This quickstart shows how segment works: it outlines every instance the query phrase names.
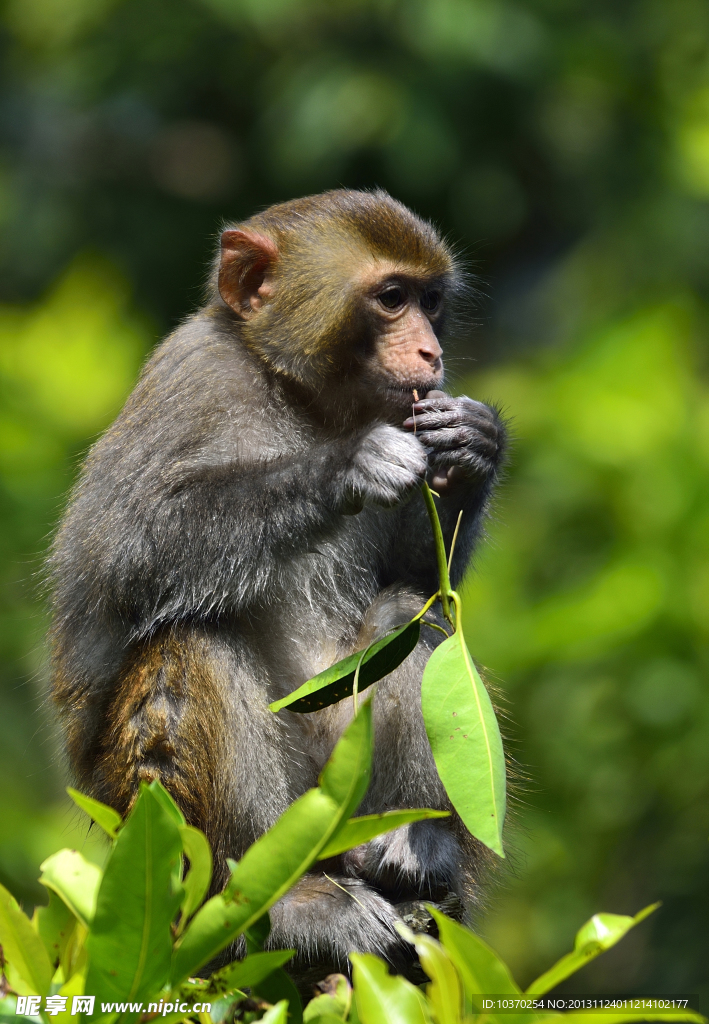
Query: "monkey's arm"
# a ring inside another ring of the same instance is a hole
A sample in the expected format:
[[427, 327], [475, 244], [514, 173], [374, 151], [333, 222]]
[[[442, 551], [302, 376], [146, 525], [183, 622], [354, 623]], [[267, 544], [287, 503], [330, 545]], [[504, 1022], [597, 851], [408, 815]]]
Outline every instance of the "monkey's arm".
[[[132, 472], [125, 465], [131, 438], [119, 422], [114, 438], [111, 433], [97, 446], [55, 547], [54, 564], [66, 566], [62, 576], [92, 581], [97, 600], [135, 624], [136, 634], [148, 632], [167, 621], [208, 617], [222, 611], [239, 611], [268, 597], [277, 581], [287, 582], [290, 562], [336, 534], [344, 514], [358, 511], [367, 502], [392, 506], [419, 484], [427, 469], [426, 455], [418, 440], [391, 426], [380, 425], [355, 435], [321, 440], [288, 455], [270, 458], [224, 457], [222, 445], [202, 444], [199, 455], [174, 457], [163, 467], [134, 454]], [[123, 460], [116, 463], [115, 453], [120, 446]]]

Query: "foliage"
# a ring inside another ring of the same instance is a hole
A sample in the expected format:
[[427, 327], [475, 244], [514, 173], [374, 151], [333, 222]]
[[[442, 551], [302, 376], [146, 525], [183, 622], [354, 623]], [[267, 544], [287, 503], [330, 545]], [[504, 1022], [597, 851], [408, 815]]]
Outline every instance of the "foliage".
[[64, 844], [69, 817], [41, 688], [45, 677], [42, 604], [36, 593], [36, 571], [82, 451], [115, 414], [155, 338], [196, 305], [213, 237], [223, 217], [241, 217], [272, 201], [328, 187], [381, 185], [440, 224], [485, 279], [488, 295], [476, 331], [445, 353], [454, 388], [504, 404], [517, 439], [488, 544], [464, 593], [466, 636], [509, 707], [508, 745], [533, 781], [518, 804], [507, 856], [516, 865], [482, 923], [492, 942], [526, 982], [560, 954], [574, 925], [601, 904], [629, 911], [662, 897], [663, 909], [611, 956], [584, 969], [586, 991], [689, 990], [707, 999], [709, 835], [708, 553], [706, 323], [709, 257], [709, 10], [703, 2], [552, 0], [53, 0], [7, 0], [2, 9], [0, 212], [0, 596], [0, 877], [28, 906], [39, 900], [33, 866]]
[[[386, 963], [374, 955], [352, 953], [353, 989], [343, 976], [330, 976], [325, 991], [302, 1008], [298, 994], [283, 969], [296, 951], [262, 950], [270, 929], [268, 910], [346, 831], [355, 843], [361, 839], [356, 819], [349, 819], [368, 787], [373, 745], [370, 704], [363, 706], [340, 740], [319, 778], [319, 785], [298, 799], [233, 868], [225, 890], [202, 903], [211, 879], [211, 854], [204, 834], [187, 826], [176, 804], [158, 781], [143, 785], [124, 823], [112, 808], [72, 791], [73, 798], [111, 838], [111, 849], [103, 872], [76, 851], [61, 850], [43, 863], [40, 881], [49, 891], [49, 903], [28, 919], [6, 888], [0, 887], [0, 1021], [25, 1020], [38, 1012], [42, 1022], [76, 1019], [74, 997], [93, 996], [92, 1009], [82, 1006], [81, 1019], [124, 1024], [157, 1017], [169, 1024], [191, 1020], [203, 1024], [221, 1024], [224, 1018], [317, 1024], [349, 1020], [354, 1024], [500, 1024], [506, 1016], [488, 1010], [482, 997], [521, 1000], [514, 1024], [544, 1024], [563, 1019], [558, 1013], [549, 1014], [524, 996], [537, 998], [614, 944], [653, 910], [651, 906], [633, 918], [598, 913], [577, 934], [574, 949], [522, 993], [497, 955], [471, 931], [431, 907], [441, 941], [399, 925], [402, 937], [413, 945], [430, 982], [423, 991], [402, 977], [389, 974]], [[642, 1020], [679, 1020], [705, 1024], [704, 1017], [688, 1011], [614, 1012], [613, 1024]], [[242, 934], [247, 938], [247, 955], [198, 979], [195, 973]], [[591, 1024], [607, 1019], [605, 1014], [585, 1013]], [[41, 996], [38, 1006], [28, 1009], [28, 996]], [[393, 823], [380, 820], [379, 832]], [[368, 836], [378, 834], [369, 824]]]
[[[94, 995], [97, 1019], [133, 1021], [140, 1015], [138, 1009], [97, 1010], [103, 1002], [184, 1002], [206, 1001], [243, 986], [256, 988], [292, 957], [294, 951], [251, 954], [238, 964], [224, 967], [204, 981], [190, 981], [190, 977], [240, 936], [254, 929], [257, 946], [264, 914], [324, 853], [344, 827], [356, 845], [362, 832], [350, 818], [363, 798], [369, 782], [373, 742], [370, 706], [365, 704], [341, 738], [321, 774], [318, 786], [297, 799], [268, 833], [255, 843], [233, 869], [225, 890], [202, 903], [211, 881], [211, 856], [206, 839], [198, 830], [187, 826], [176, 804], [157, 781], [143, 786], [124, 824], [110, 808], [76, 793], [77, 802], [113, 841], [103, 872], [75, 851], [62, 850], [43, 863], [40, 881], [50, 892], [49, 907], [28, 920], [6, 888], [0, 886], [0, 945], [9, 989], [21, 995]], [[377, 822], [369, 821], [365, 832], [370, 838], [392, 826], [385, 815]], [[184, 874], [183, 857], [188, 857], [189, 869]], [[171, 1020], [183, 1019], [173, 1012]]]

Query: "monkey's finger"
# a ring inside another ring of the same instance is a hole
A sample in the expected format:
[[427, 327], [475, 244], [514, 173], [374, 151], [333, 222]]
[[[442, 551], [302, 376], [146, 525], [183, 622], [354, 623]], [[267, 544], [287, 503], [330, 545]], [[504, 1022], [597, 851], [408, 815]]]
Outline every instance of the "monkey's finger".
[[494, 409], [484, 404], [465, 397], [459, 398], [451, 398], [446, 396], [445, 400], [429, 401], [424, 401], [414, 404], [412, 414], [407, 421], [418, 420], [423, 416], [432, 415], [455, 415], [468, 420], [477, 420], [498, 423], [498, 416]]
[[421, 399], [413, 404], [413, 409], [417, 412], [425, 412], [429, 410], [443, 410], [457, 408], [464, 408], [472, 412], [491, 416], [495, 414], [492, 409], [484, 403], [472, 399], [466, 396], [460, 396], [456, 397], [445, 395], [441, 392], [437, 392], [441, 397]]
[[499, 428], [497, 422], [491, 417], [484, 417], [477, 414], [472, 414], [466, 409], [456, 408], [445, 411], [432, 411], [420, 416], [412, 417], [404, 422], [404, 428], [410, 431], [415, 428], [417, 435], [430, 430], [438, 430], [455, 427], [461, 427], [482, 433], [492, 439], [499, 438]]
[[451, 451], [459, 449], [467, 449], [489, 458], [493, 458], [498, 452], [499, 446], [496, 440], [478, 432], [472, 431], [467, 427], [454, 427], [428, 431], [421, 431], [417, 435], [421, 443], [434, 452], [441, 451]]
[[453, 468], [458, 469], [463, 476], [486, 477], [495, 473], [498, 465], [498, 459], [494, 457], [487, 457], [468, 448], [461, 448], [448, 451], [431, 452], [429, 456], [429, 464], [434, 471], [439, 472]]

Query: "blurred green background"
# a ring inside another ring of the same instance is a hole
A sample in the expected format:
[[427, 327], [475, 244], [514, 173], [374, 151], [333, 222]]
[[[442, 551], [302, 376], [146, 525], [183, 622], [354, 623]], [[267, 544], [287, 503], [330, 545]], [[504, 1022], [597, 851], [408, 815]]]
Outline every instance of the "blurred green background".
[[521, 775], [509, 867], [492, 895], [480, 927], [525, 983], [568, 948], [576, 928], [597, 909], [629, 914], [659, 898], [663, 909], [573, 981], [572, 991], [709, 992], [709, 390], [706, 341], [709, 277], [709, 4], [700, 0], [146, 0], [10, 0], [1, 6], [0, 163], [0, 687], [0, 880], [29, 904], [38, 897], [37, 865], [55, 847], [85, 842], [63, 793], [64, 772], [46, 698], [45, 616], [39, 589], [40, 560], [83, 452], [119, 408], [150, 345], [197, 304], [221, 218], [240, 218], [273, 201], [331, 187], [381, 185], [441, 226], [482, 280], [476, 325], [449, 348], [453, 387], [502, 404], [512, 418], [515, 441], [509, 475], [467, 592], [469, 645], [505, 695], [509, 742]]

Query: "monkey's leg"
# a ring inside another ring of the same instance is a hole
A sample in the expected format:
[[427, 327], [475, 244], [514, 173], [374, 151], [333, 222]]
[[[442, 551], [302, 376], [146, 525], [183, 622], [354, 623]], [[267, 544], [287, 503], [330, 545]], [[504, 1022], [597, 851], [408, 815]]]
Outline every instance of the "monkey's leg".
[[287, 969], [304, 995], [313, 996], [312, 986], [330, 973], [350, 974], [349, 953], [353, 951], [373, 953], [387, 960], [399, 974], [407, 972], [415, 958], [411, 947], [400, 938], [394, 927], [398, 915], [387, 900], [364, 881], [343, 875], [341, 865], [326, 865], [327, 871], [305, 875], [271, 910], [272, 929], [268, 943], [269, 948], [296, 948], [298, 953]]
[[226, 857], [239, 858], [247, 847], [274, 822], [292, 800], [279, 724], [258, 696], [258, 686], [238, 652], [237, 646], [206, 630], [189, 627], [171, 627], [135, 649], [123, 667], [107, 712], [107, 721], [93, 773], [93, 794], [125, 813], [134, 799], [141, 781], [160, 780], [179, 805], [189, 823], [203, 830], [212, 844], [215, 868], [213, 890], [221, 888], [227, 879]]

